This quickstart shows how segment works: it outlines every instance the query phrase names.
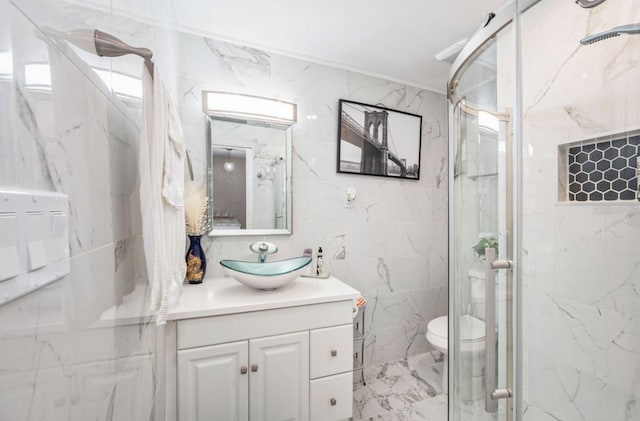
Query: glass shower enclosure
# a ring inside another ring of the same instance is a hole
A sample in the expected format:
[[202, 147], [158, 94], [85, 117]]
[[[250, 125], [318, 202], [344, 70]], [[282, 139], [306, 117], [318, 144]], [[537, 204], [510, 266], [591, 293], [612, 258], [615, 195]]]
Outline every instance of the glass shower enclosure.
[[454, 63], [449, 83], [450, 157], [449, 176], [450, 204], [449, 399], [449, 420], [502, 420], [640, 420], [640, 268], [640, 193], [638, 189], [640, 130], [640, 34], [640, 2], [629, 0], [589, 1], [523, 0], [503, 6], [490, 23], [475, 34]]

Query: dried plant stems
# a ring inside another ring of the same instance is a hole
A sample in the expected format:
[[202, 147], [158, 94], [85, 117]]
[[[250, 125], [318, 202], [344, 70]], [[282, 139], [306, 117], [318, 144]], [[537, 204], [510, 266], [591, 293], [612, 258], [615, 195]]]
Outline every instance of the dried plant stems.
[[207, 212], [208, 198], [206, 195], [204, 187], [200, 184], [192, 182], [188, 182], [185, 191], [185, 215], [186, 231], [188, 235], [201, 235], [205, 234], [208, 228], [207, 219]]

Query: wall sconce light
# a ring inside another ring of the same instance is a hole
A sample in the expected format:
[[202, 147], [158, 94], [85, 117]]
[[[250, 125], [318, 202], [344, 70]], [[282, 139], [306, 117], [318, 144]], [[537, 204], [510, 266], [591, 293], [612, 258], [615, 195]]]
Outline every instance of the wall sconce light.
[[231, 161], [230, 153], [232, 149], [233, 148], [226, 148], [228, 152], [228, 156], [227, 160], [224, 164], [223, 166], [224, 170], [228, 172], [232, 172], [235, 168], [235, 164]]
[[210, 91], [203, 91], [203, 107], [206, 114], [225, 118], [257, 121], [286, 125], [288, 126], [297, 122], [297, 105], [293, 103], [267, 98], [248, 95], [224, 92]]

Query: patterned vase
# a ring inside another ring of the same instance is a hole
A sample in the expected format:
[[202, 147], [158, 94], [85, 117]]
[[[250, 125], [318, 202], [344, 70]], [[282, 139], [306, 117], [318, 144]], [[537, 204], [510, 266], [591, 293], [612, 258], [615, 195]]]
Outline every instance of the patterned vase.
[[187, 279], [190, 284], [197, 284], [202, 283], [206, 270], [206, 260], [204, 251], [200, 243], [201, 235], [195, 235], [193, 236], [189, 235], [190, 244], [186, 254], [187, 272]]

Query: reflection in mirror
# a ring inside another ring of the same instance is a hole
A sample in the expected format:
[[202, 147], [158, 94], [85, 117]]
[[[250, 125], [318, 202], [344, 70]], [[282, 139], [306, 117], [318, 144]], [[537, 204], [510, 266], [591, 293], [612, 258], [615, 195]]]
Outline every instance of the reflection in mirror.
[[226, 119], [210, 115], [208, 119], [209, 195], [212, 199], [210, 210], [212, 225], [211, 235], [220, 236], [229, 235], [290, 234], [291, 227], [290, 151], [291, 147], [291, 128], [260, 122], [239, 121]]
[[225, 197], [224, 201], [220, 200], [213, 204], [213, 211], [212, 228], [217, 229], [246, 229], [247, 225], [247, 213], [247, 202], [252, 198], [247, 196], [246, 182], [247, 178], [247, 150], [237, 148], [226, 148], [213, 145], [212, 152], [212, 174], [213, 190], [218, 197]]

